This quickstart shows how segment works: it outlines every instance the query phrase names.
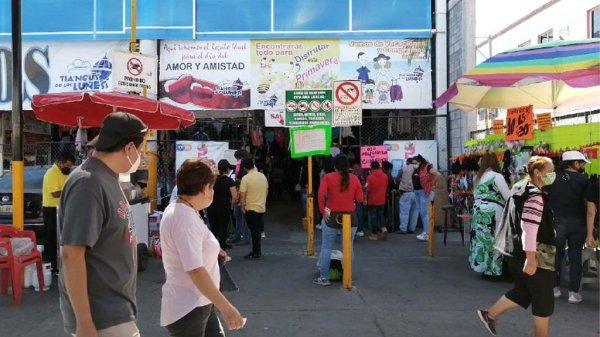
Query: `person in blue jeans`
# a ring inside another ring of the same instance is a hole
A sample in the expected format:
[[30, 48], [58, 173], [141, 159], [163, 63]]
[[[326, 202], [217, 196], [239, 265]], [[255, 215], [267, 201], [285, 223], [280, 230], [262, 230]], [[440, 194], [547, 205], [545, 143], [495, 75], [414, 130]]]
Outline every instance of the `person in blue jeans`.
[[321, 182], [318, 193], [318, 201], [319, 209], [325, 220], [325, 225], [322, 229], [322, 237], [320, 259], [320, 275], [312, 281], [315, 285], [330, 286], [329, 273], [331, 250], [337, 236], [338, 231], [342, 226], [342, 216], [345, 212], [351, 214], [352, 220], [352, 242], [356, 233], [356, 229], [358, 224], [356, 213], [356, 203], [361, 204], [364, 200], [364, 196], [361, 183], [357, 177], [349, 173], [349, 163], [347, 157], [343, 155], [337, 155], [334, 160], [335, 172], [325, 175]]
[[428, 233], [429, 225], [429, 204], [434, 199], [436, 182], [442, 175], [424, 158], [420, 154], [412, 158], [414, 164], [415, 170], [412, 176], [413, 187], [423, 227], [423, 233], [417, 236], [417, 240], [422, 241], [428, 241], [429, 239]]
[[402, 168], [398, 175], [400, 196], [399, 202], [400, 216], [399, 214], [400, 219], [399, 234], [414, 233], [418, 220], [419, 210], [416, 197], [414, 191], [412, 179], [412, 176], [415, 170], [415, 166], [411, 158], [409, 159], [406, 166]]

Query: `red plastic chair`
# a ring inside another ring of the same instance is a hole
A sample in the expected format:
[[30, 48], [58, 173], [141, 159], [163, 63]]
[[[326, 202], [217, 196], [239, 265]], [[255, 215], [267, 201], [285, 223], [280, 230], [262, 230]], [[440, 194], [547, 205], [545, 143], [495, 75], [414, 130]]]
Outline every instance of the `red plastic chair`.
[[[23, 285], [23, 277], [25, 267], [31, 264], [36, 264], [37, 269], [37, 273], [40, 289], [44, 289], [44, 280], [42, 262], [42, 257], [40, 252], [37, 248], [37, 243], [34, 231], [19, 231], [10, 226], [4, 225], [0, 225], [0, 247], [7, 249], [8, 256], [0, 258], [1, 283], [0, 294], [8, 294], [8, 280], [10, 274], [12, 282], [13, 304], [21, 304]], [[19, 237], [24, 238], [29, 238], [33, 241], [34, 245], [32, 252], [26, 255], [18, 256], [14, 256], [10, 239]]]

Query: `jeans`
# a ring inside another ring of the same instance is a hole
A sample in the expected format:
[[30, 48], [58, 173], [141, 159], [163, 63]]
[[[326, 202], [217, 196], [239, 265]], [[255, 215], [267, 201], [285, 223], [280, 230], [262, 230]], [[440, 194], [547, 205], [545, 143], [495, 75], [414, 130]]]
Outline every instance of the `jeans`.
[[372, 233], [376, 233], [380, 231], [380, 228], [385, 226], [385, 206], [368, 206], [368, 215]]
[[399, 201], [400, 217], [400, 231], [409, 231], [414, 232], [416, 228], [419, 213], [419, 209], [416, 197], [415, 192], [403, 192], [401, 196]]
[[235, 233], [236, 239], [241, 240], [248, 240], [250, 236], [249, 230], [247, 225], [243, 214], [239, 205], [235, 205], [233, 208], [233, 213], [235, 220]]
[[252, 240], [252, 253], [257, 256], [261, 256], [261, 235], [264, 230], [263, 213], [259, 213], [251, 210], [247, 210], [245, 216], [247, 224], [251, 234]]
[[[334, 245], [338, 236], [337, 235], [339, 228], [334, 228], [324, 225], [321, 230], [322, 234], [321, 248], [319, 260], [319, 265], [320, 277], [325, 279], [329, 279], [329, 275], [331, 252]], [[351, 239], [352, 261], [354, 261], [353, 246], [354, 238], [358, 227], [351, 227]]]
[[222, 326], [212, 304], [200, 307], [197, 307], [177, 321], [167, 326], [166, 327], [171, 337], [212, 337], [225, 336]]
[[584, 218], [560, 218], [556, 217], [554, 221], [554, 227], [556, 231], [556, 249], [555, 266], [556, 270], [555, 281], [555, 286], [560, 286], [562, 264], [565, 253], [565, 246], [568, 242], [569, 274], [569, 291], [575, 292], [579, 292], [582, 276], [582, 252], [586, 237], [586, 224]]
[[300, 190], [300, 200], [302, 208], [303, 213], [303, 217], [306, 216], [307, 212], [307, 189], [304, 188]]
[[434, 198], [436, 192], [430, 192], [429, 196], [426, 196], [424, 190], [417, 190], [413, 193], [415, 193], [418, 209], [421, 219], [423, 227], [423, 232], [428, 234], [429, 218], [429, 214], [428, 212], [429, 208], [429, 204]]
[[361, 203], [356, 202], [355, 205], [356, 209], [355, 211], [355, 215], [357, 218], [357, 231], [362, 232], [364, 227], [363, 222], [364, 224], [363, 204]]

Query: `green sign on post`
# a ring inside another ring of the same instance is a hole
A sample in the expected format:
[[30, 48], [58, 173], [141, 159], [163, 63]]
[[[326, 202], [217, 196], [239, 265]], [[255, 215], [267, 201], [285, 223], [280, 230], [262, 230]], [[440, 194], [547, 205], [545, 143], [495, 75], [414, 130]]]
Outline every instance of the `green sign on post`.
[[331, 125], [333, 104], [332, 103], [332, 90], [288, 90], [286, 93], [286, 126], [291, 127], [299, 126], [322, 125]]
[[315, 155], [330, 155], [331, 133], [331, 127], [327, 125], [317, 125], [319, 126], [314, 126], [290, 128], [291, 158], [297, 158]]

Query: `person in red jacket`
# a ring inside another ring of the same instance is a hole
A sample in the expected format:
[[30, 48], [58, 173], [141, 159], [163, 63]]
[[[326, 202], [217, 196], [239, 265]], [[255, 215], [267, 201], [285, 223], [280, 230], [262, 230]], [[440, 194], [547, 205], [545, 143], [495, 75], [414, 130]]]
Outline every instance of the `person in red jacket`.
[[351, 213], [351, 222], [352, 242], [356, 233], [358, 220], [355, 213], [356, 207], [355, 202], [362, 203], [364, 199], [362, 187], [359, 180], [356, 176], [349, 173], [349, 163], [346, 155], [339, 155], [334, 158], [335, 172], [329, 173], [324, 176], [321, 182], [318, 193], [319, 210], [323, 216], [326, 225], [322, 227], [322, 238], [319, 265], [320, 276], [313, 280], [314, 284], [325, 286], [330, 285], [329, 274], [331, 251], [337, 237], [338, 230], [342, 227], [342, 213]]
[[371, 226], [371, 234], [369, 237], [370, 240], [384, 240], [387, 235], [387, 229], [385, 226], [385, 208], [388, 185], [388, 177], [381, 169], [380, 162], [373, 161], [371, 164], [371, 174], [367, 177], [366, 184], [367, 197], [364, 204], [368, 206], [369, 221]]

